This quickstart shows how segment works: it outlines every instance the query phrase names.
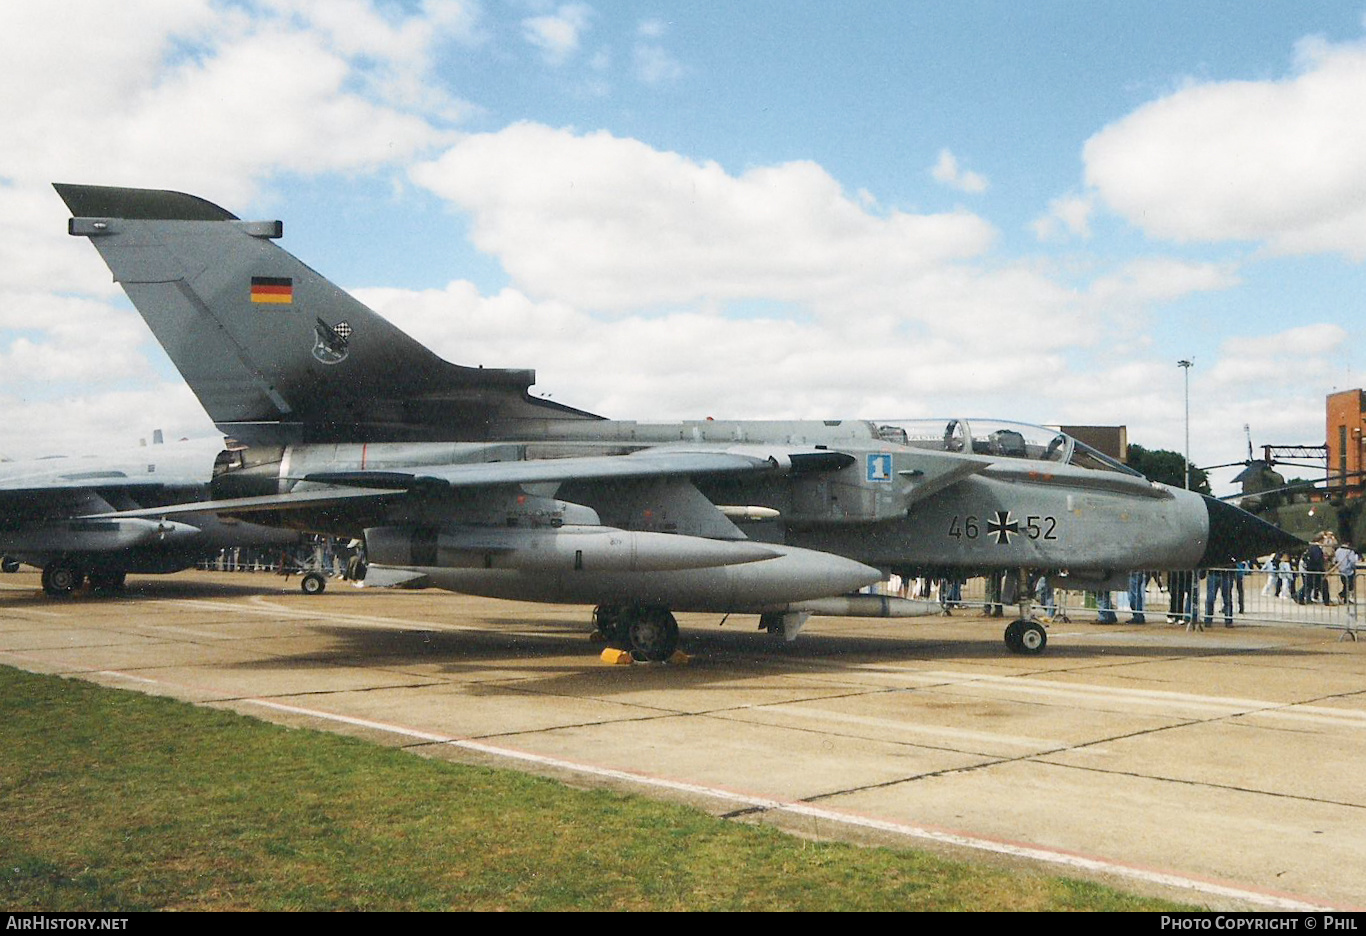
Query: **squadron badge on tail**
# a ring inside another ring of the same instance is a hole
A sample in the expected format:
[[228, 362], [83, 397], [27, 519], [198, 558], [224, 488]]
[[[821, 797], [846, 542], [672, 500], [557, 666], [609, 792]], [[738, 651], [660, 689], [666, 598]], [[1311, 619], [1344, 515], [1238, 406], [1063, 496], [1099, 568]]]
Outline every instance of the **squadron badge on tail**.
[[349, 352], [349, 341], [352, 331], [351, 326], [345, 321], [339, 322], [334, 327], [317, 317], [315, 329], [316, 340], [312, 353], [315, 359], [326, 365], [336, 364], [346, 359]]

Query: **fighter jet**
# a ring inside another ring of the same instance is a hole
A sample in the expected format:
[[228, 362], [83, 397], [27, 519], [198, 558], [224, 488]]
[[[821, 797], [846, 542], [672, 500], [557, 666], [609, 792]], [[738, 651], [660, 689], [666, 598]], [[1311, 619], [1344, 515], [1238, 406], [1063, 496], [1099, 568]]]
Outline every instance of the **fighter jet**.
[[[610, 642], [648, 660], [666, 658], [677, 645], [676, 611], [758, 613], [762, 628], [792, 636], [811, 613], [886, 616], [925, 613], [925, 603], [850, 593], [896, 571], [1064, 570], [1072, 588], [1118, 588], [1130, 569], [1184, 569], [1273, 550], [1287, 537], [1230, 505], [1151, 482], [1060, 432], [1018, 424], [966, 419], [618, 422], [530, 395], [534, 371], [457, 366], [440, 358], [272, 242], [284, 234], [281, 221], [248, 222], [203, 199], [176, 192], [58, 184], [70, 212], [69, 234], [90, 239], [220, 430], [252, 447], [225, 457], [205, 508], [336, 535], [363, 536], [371, 567], [422, 575], [440, 587], [482, 596], [596, 605], [595, 622]], [[1006, 627], [1005, 642], [1015, 652], [1040, 652], [1047, 632], [1026, 614]], [[132, 514], [158, 520], [175, 514], [155, 510]]]
[[188, 568], [201, 558], [227, 547], [294, 544], [299, 539], [296, 531], [224, 519], [211, 512], [190, 513], [177, 518], [97, 517], [91, 515], [112, 511], [170, 507], [205, 499], [215, 460], [223, 448], [220, 440], [159, 444], [86, 457], [53, 457], [0, 463], [0, 549], [6, 571], [16, 571], [22, 561], [40, 568], [43, 591], [54, 598], [69, 595], [88, 580], [95, 590], [105, 592], [121, 589], [128, 573], [168, 573]]

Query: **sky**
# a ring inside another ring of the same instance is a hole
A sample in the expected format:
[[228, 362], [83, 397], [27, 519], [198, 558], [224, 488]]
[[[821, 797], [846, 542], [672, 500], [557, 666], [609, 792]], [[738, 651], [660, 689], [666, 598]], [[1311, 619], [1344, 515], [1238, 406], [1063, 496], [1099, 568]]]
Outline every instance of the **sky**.
[[33, 0], [0, 4], [0, 456], [25, 457], [123, 447], [162, 428], [168, 438], [211, 436], [213, 427], [87, 241], [71, 237], [52, 181], [175, 189], [204, 197], [247, 219], [284, 221], [283, 246], [452, 362], [537, 370], [537, 395], [619, 419], [993, 417], [1045, 424], [1126, 424], [1131, 443], [1183, 451], [1188, 375], [1192, 462], [1200, 466], [1241, 460], [1252, 444], [1322, 444], [1326, 393], [1365, 386], [1366, 3], [1210, 2], [810, 0], [554, 2], [535, 0]]

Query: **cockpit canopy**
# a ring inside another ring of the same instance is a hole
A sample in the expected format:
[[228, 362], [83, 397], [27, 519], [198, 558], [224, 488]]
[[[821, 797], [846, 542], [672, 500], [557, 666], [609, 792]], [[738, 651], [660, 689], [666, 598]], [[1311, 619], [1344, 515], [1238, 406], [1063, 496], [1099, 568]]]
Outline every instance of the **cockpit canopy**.
[[1113, 471], [1141, 477], [1140, 473], [1059, 430], [1036, 425], [997, 420], [970, 420], [950, 418], [944, 419], [891, 420], [876, 422], [877, 434], [882, 440], [911, 447], [956, 453], [966, 453], [1058, 463], [1099, 470]]

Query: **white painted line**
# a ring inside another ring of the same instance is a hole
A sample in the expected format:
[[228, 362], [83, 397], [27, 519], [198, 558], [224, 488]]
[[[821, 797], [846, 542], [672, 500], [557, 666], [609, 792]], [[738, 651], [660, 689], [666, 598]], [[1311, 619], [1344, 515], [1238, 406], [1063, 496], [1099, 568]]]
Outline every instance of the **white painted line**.
[[93, 674], [153, 685], [162, 685], [163, 681], [146, 677], [142, 677], [126, 673], [115, 671], [103, 670], [105, 671], [97, 671]]
[[1162, 690], [1127, 688], [1097, 684], [1077, 683], [1018, 676], [1004, 676], [992, 673], [967, 673], [948, 671], [924, 671], [920, 674], [929, 679], [937, 678], [962, 684], [981, 683], [1052, 693], [1097, 696], [1122, 699], [1185, 703], [1249, 709], [1274, 708], [1288, 704], [1281, 702], [1202, 695]]
[[910, 838], [926, 840], [997, 854], [1025, 858], [1072, 869], [1090, 871], [1242, 901], [1269, 908], [1307, 912], [1323, 912], [1335, 909], [1289, 896], [1244, 889], [1215, 882], [1063, 852], [878, 819], [795, 801], [786, 801], [687, 782], [567, 760], [501, 746], [422, 731], [398, 725], [351, 717], [260, 699], [244, 699], [239, 701], [279, 711], [387, 732], [423, 741], [447, 744], [462, 749], [584, 775], [717, 799], [746, 807], [788, 813], [827, 822], [879, 831]]
[[1242, 716], [1353, 728], [1366, 728], [1366, 711], [1284, 701], [1245, 699], [1156, 690], [1056, 681], [1029, 677], [973, 672], [889, 669], [884, 666], [877, 668], [856, 668], [850, 671], [860, 679], [869, 678], [902, 684], [909, 688], [991, 687], [1038, 698], [1091, 704], [1096, 700], [1125, 703], [1136, 707], [1214, 716]]

